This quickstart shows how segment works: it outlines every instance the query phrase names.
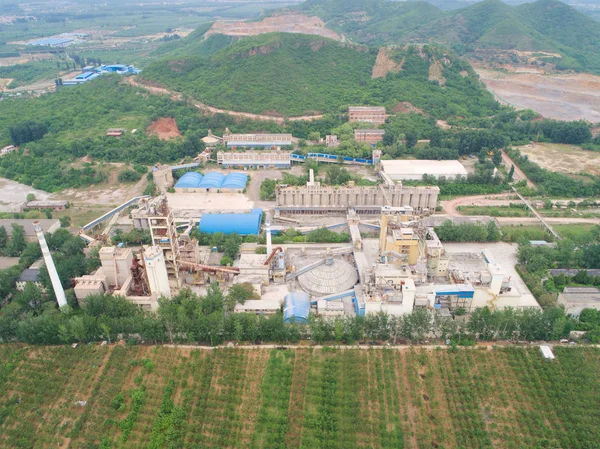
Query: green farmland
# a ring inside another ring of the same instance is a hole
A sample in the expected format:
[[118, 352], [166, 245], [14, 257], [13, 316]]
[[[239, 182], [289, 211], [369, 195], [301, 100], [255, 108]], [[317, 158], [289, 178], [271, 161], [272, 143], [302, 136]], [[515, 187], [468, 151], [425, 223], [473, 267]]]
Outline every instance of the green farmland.
[[544, 362], [537, 348], [466, 349], [297, 349], [291, 350], [239, 349], [195, 350], [183, 348], [81, 345], [77, 348], [0, 346], [0, 395], [0, 447], [23, 448], [291, 448], [598, 448], [600, 412], [600, 350], [591, 348], [555, 348], [556, 361]]

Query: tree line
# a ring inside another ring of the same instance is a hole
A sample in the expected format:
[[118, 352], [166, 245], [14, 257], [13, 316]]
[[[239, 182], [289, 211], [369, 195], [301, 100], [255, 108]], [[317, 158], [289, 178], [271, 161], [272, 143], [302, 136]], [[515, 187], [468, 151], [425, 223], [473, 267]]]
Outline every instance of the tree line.
[[359, 342], [384, 341], [392, 343], [419, 342], [431, 338], [448, 338], [456, 341], [474, 339], [485, 341], [508, 340], [554, 340], [568, 336], [570, 331], [584, 325], [567, 317], [561, 309], [538, 310], [532, 309], [510, 309], [491, 311], [486, 308], [475, 310], [467, 320], [439, 319], [432, 320], [429, 310], [419, 309], [410, 314], [395, 316], [383, 313], [369, 314], [365, 317], [341, 317], [333, 319], [311, 315], [308, 325], [285, 323], [281, 312], [268, 316], [232, 312], [236, 304], [254, 298], [251, 289], [239, 287], [225, 295], [216, 285], [212, 285], [205, 296], [197, 296], [188, 289], [182, 291], [171, 300], [160, 300], [158, 312], [147, 312], [123, 298], [100, 295], [89, 296], [80, 309], [75, 307], [59, 311], [52, 306], [36, 312], [24, 312], [16, 308], [4, 306], [0, 315], [0, 338], [3, 342], [20, 341], [32, 344], [59, 344], [122, 339], [134, 343], [199, 343], [215, 345], [228, 341], [255, 343], [295, 343], [301, 340], [311, 339], [315, 343], [340, 343], [351, 344]]

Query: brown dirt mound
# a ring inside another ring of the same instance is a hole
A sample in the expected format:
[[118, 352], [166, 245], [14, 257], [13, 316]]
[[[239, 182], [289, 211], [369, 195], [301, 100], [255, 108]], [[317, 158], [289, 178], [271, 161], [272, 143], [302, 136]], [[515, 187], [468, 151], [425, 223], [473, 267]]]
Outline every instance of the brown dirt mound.
[[396, 105], [392, 107], [392, 111], [398, 113], [416, 113], [424, 115], [427, 115], [423, 110], [413, 105], [409, 102], [400, 102], [396, 104]]
[[147, 135], [156, 135], [162, 140], [169, 140], [169, 139], [181, 136], [181, 134], [175, 121], [173, 118], [160, 118], [152, 123], [147, 129]]

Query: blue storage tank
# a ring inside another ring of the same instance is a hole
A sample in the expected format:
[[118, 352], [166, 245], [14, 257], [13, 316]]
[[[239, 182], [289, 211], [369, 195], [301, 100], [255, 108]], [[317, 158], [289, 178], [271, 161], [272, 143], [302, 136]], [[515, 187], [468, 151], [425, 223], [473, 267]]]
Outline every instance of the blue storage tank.
[[200, 221], [199, 228], [200, 231], [212, 234], [218, 232], [222, 232], [226, 234], [236, 233], [242, 235], [259, 235], [262, 216], [262, 209], [253, 209], [251, 213], [245, 214], [203, 214]]
[[291, 292], [285, 296], [283, 313], [284, 317], [284, 322], [288, 323], [293, 322], [301, 324], [308, 324], [308, 320], [310, 311], [310, 299], [308, 294], [304, 292]]

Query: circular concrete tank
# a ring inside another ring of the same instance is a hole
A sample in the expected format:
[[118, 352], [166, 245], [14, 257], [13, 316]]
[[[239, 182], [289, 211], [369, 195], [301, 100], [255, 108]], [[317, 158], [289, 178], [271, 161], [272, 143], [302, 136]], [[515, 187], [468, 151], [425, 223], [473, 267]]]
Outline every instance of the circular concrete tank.
[[352, 289], [358, 281], [358, 274], [356, 268], [351, 264], [343, 260], [328, 258], [325, 264], [319, 266], [299, 276], [298, 281], [303, 290], [315, 296], [325, 296], [341, 292]]

